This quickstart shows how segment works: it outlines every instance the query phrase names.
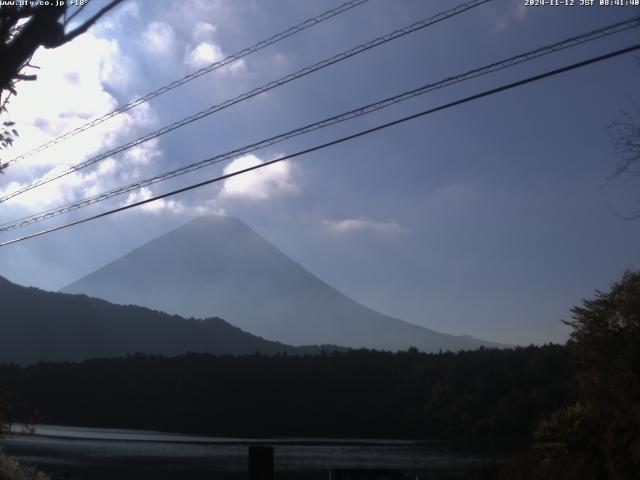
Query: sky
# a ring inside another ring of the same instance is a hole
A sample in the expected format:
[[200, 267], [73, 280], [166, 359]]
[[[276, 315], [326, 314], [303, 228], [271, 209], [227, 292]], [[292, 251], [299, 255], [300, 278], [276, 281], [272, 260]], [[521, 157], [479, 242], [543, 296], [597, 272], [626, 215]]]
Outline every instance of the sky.
[[[248, 174], [82, 225], [0, 249], [0, 275], [19, 284], [57, 290], [152, 239], [199, 216], [214, 212], [239, 218], [317, 276], [358, 301], [385, 314], [446, 333], [465, 334], [511, 344], [565, 342], [570, 309], [620, 277], [626, 269], [640, 268], [640, 222], [620, 219], [640, 210], [640, 184], [636, 177], [608, 180], [620, 159], [614, 151], [607, 126], [639, 102], [640, 57], [630, 54], [450, 109]], [[6, 222], [224, 152], [282, 132], [432, 82], [640, 14], [638, 7], [524, 6], [524, 1], [496, 0], [272, 90], [0, 204], [0, 223]], [[118, 106], [340, 4], [340, 0], [126, 1], [85, 34], [57, 50], [38, 50], [31, 63], [40, 67], [36, 82], [22, 82], [5, 118], [16, 122], [20, 137], [11, 150], [0, 151], [3, 162]], [[176, 89], [58, 145], [11, 166], [0, 179], [1, 195], [187, 116], [379, 36], [458, 5], [459, 1], [371, 0], [365, 4]], [[29, 227], [0, 235], [4, 241], [269, 160], [509, 82], [639, 42], [638, 28], [432, 93], [365, 117], [319, 131]], [[85, 16], [105, 3], [92, 0]]]

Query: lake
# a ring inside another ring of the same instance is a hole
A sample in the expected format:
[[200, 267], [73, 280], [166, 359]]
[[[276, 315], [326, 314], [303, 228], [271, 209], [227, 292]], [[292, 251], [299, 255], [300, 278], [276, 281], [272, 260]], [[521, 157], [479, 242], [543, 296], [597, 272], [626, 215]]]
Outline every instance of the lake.
[[291, 438], [248, 438], [214, 437], [145, 431], [41, 425], [32, 436], [15, 432], [0, 442], [4, 451], [22, 463], [33, 465], [56, 478], [62, 478], [65, 464], [70, 466], [73, 480], [140, 479], [235, 479], [246, 478], [249, 445], [264, 444], [273, 445], [276, 478], [327, 479], [329, 468], [386, 469], [407, 471], [407, 478], [433, 479], [476, 478], [481, 471], [486, 479], [503, 459], [496, 456], [464, 452], [445, 445], [412, 441], [373, 439]]

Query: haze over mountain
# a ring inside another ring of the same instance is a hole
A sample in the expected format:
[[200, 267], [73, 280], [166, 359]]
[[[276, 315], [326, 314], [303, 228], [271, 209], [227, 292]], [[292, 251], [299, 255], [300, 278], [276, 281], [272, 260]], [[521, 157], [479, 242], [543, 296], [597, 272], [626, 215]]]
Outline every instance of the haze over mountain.
[[70, 293], [82, 293], [120, 304], [134, 304], [188, 317], [204, 318], [218, 316], [251, 333], [293, 345], [324, 344], [397, 350], [414, 346], [425, 351], [472, 349], [481, 346], [500, 346], [494, 343], [477, 339], [466, 335], [458, 336], [444, 334], [387, 316], [361, 305], [313, 275], [239, 220], [216, 214], [196, 219], [179, 228], [151, 241], [66, 287], [62, 291]]
[[0, 303], [2, 310], [0, 317], [0, 363], [16, 363], [25, 364], [43, 361], [75, 361], [100, 357], [117, 357], [137, 353], [171, 355], [183, 354], [188, 351], [221, 354], [252, 354], [259, 350], [266, 353], [318, 351], [321, 347], [295, 348], [260, 338], [245, 332], [218, 318], [209, 318], [205, 320], [186, 319], [142, 307], [115, 305], [103, 300], [80, 295], [72, 295], [19, 286], [0, 276]]

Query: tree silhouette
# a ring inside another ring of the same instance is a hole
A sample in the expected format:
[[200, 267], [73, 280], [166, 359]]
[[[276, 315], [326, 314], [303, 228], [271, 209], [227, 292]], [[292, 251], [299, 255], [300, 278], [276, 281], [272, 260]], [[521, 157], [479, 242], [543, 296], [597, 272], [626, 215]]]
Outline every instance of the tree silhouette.
[[[631, 109], [621, 111], [618, 119], [612, 122], [608, 127], [610, 138], [614, 148], [614, 152], [618, 155], [619, 159], [618, 164], [615, 169], [609, 180], [623, 176], [640, 177], [640, 105], [630, 98]], [[629, 215], [617, 215], [626, 220], [632, 220], [640, 218], [640, 210], [638, 210]], [[640, 57], [636, 57], [636, 58], [640, 67]]]
[[10, 430], [10, 416], [9, 407], [7, 403], [0, 397], [0, 438], [6, 435]]
[[640, 467], [640, 372], [640, 271], [625, 273], [620, 281], [614, 283], [609, 292], [596, 292], [595, 297], [572, 309], [572, 320], [566, 323], [573, 328], [569, 345], [574, 355], [579, 391], [579, 401], [553, 414], [539, 425], [534, 435], [534, 448], [540, 456], [539, 475], [531, 478], [584, 479], [607, 478], [621, 480], [636, 478]]
[[[640, 177], [640, 106], [632, 101], [634, 107], [632, 111], [627, 110], [620, 112], [620, 118], [612, 123], [609, 127], [611, 140], [614, 146], [614, 150], [618, 155], [620, 159], [618, 164], [614, 172], [613, 177], [627, 175], [636, 177]], [[630, 220], [640, 218], [640, 210], [629, 215], [621, 217]]]

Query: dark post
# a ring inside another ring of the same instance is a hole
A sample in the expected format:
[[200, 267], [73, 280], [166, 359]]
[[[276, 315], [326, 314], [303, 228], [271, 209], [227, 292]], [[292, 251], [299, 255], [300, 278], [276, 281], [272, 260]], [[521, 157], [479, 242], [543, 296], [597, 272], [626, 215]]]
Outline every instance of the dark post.
[[273, 446], [253, 445], [249, 447], [249, 480], [274, 480], [274, 457]]
[[64, 465], [63, 468], [63, 479], [68, 480], [66, 479], [71, 479], [72, 475], [71, 474], [71, 466], [69, 465]]

